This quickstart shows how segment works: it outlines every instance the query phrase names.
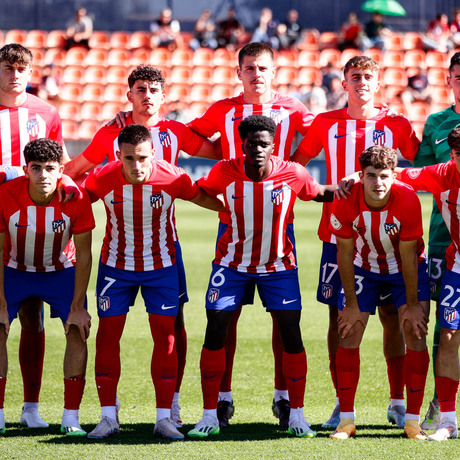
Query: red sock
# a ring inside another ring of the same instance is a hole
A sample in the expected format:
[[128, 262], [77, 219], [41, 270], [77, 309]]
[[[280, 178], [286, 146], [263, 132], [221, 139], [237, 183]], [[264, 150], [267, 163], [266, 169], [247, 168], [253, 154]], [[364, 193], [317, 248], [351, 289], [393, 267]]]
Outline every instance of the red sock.
[[2, 409], [4, 408], [4, 404], [5, 390], [7, 378], [5, 376], [4, 378], [0, 378], [0, 409]]
[[387, 372], [389, 381], [390, 391], [390, 399], [404, 399], [404, 371], [405, 355], [401, 355], [403, 356], [399, 356], [386, 359], [387, 365]]
[[280, 390], [287, 390], [287, 383], [283, 371], [283, 357], [284, 349], [279, 330], [278, 326], [274, 318], [272, 316], [272, 347], [274, 358], [275, 389]]
[[156, 396], [156, 408], [170, 408], [172, 403], [176, 386], [178, 364], [175, 343], [174, 327], [175, 317], [171, 316], [153, 314], [149, 314], [149, 318], [150, 328], [154, 344], [151, 363], [151, 374]]
[[225, 370], [221, 380], [220, 389], [221, 392], [230, 392], [231, 390], [232, 375], [233, 369], [234, 358], [236, 350], [237, 338], [237, 323], [241, 313], [242, 305], [239, 305], [235, 311], [229, 326], [227, 336], [224, 347], [225, 353]]
[[341, 412], [353, 412], [355, 396], [359, 380], [360, 370], [360, 353], [359, 348], [353, 349], [349, 349], [339, 346], [337, 351], [336, 360], [338, 391]]
[[180, 328], [175, 330], [175, 342], [178, 364], [176, 385], [175, 392], [179, 392], [183, 378], [186, 363], [187, 345], [187, 336], [186, 331], [184, 326]]
[[24, 402], [38, 402], [41, 387], [43, 367], [45, 348], [45, 330], [38, 333], [31, 333], [21, 329], [20, 343], [19, 348], [19, 361], [23, 380], [24, 392]]
[[70, 410], [78, 410], [83, 396], [85, 384], [85, 375], [81, 375], [70, 379], [64, 379], [64, 408]]
[[202, 389], [203, 395], [204, 409], [209, 410], [216, 409], [218, 400], [220, 384], [221, 384], [221, 379], [225, 369], [225, 352], [224, 348], [215, 351], [209, 350], [203, 347], [202, 349], [200, 363]]
[[336, 358], [336, 354], [329, 354], [329, 367], [333, 384], [336, 391], [336, 396], [338, 396], [337, 377]]
[[429, 357], [428, 350], [418, 351], [407, 349], [405, 363], [405, 374], [406, 390], [407, 404], [406, 413], [417, 415], [419, 415], [423, 400], [426, 380], [429, 364]]
[[121, 370], [120, 361], [120, 340], [124, 327], [126, 319], [126, 314], [110, 317], [100, 317], [98, 330], [96, 338], [95, 377], [99, 397], [101, 406], [116, 406], [116, 392]]
[[284, 375], [287, 383], [290, 403], [290, 407], [296, 409], [304, 406], [304, 398], [306, 382], [307, 368], [307, 362], [305, 350], [301, 351], [303, 352], [292, 354], [283, 352], [282, 362]]
[[456, 405], [457, 395], [459, 388], [459, 382], [454, 380], [447, 377], [436, 377], [436, 385], [441, 412], [456, 412]]

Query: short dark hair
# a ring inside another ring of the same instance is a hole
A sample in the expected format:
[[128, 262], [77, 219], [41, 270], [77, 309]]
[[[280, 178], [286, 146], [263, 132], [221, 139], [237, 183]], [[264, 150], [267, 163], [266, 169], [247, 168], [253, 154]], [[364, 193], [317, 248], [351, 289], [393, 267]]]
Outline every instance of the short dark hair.
[[449, 68], [449, 72], [451, 72], [452, 71], [454, 66], [456, 65], [460, 65], [460, 52], [456, 52], [451, 58]]
[[11, 43], [3, 46], [0, 50], [0, 62], [8, 61], [11, 65], [16, 63], [21, 64], [31, 65], [33, 58], [32, 52], [27, 48], [17, 43]]
[[397, 167], [398, 159], [397, 154], [395, 150], [391, 148], [378, 145], [375, 145], [362, 152], [359, 157], [359, 161], [362, 172], [366, 168], [370, 166], [379, 169], [389, 169], [393, 170]]
[[32, 161], [45, 162], [51, 161], [52, 162], [62, 163], [63, 153], [63, 149], [61, 145], [56, 141], [51, 139], [45, 138], [41, 138], [30, 141], [26, 144], [24, 148], [24, 155], [26, 163], [27, 164]]
[[268, 45], [264, 43], [258, 42], [251, 42], [242, 47], [239, 52], [238, 57], [239, 67], [242, 68], [243, 61], [245, 56], [257, 57], [263, 54], [268, 54], [274, 63], [274, 53], [272, 48]]
[[447, 139], [448, 143], [449, 146], [452, 151], [459, 152], [460, 154], [460, 126], [455, 126], [449, 134]]
[[360, 70], [364, 70], [379, 71], [379, 67], [377, 63], [371, 58], [367, 56], [356, 56], [352, 58], [345, 64], [343, 72], [344, 78], [350, 69], [355, 68]]
[[276, 134], [277, 127], [274, 121], [270, 118], [263, 115], [252, 115], [248, 117], [243, 119], [238, 127], [239, 134], [242, 141], [244, 141], [248, 136], [248, 132], [254, 132], [267, 131], [273, 139]]
[[121, 130], [118, 136], [118, 144], [120, 148], [122, 144], [128, 144], [136, 146], [144, 142], [149, 142], [153, 146], [152, 138], [149, 129], [141, 125], [135, 124], [127, 125], [127, 126]]
[[160, 83], [162, 89], [164, 89], [165, 81], [165, 77], [159, 69], [154, 67], [150, 65], [145, 65], [143, 64], [138, 66], [132, 71], [128, 77], [128, 85], [131, 90], [137, 80], [143, 80], [151, 82], [156, 82]]

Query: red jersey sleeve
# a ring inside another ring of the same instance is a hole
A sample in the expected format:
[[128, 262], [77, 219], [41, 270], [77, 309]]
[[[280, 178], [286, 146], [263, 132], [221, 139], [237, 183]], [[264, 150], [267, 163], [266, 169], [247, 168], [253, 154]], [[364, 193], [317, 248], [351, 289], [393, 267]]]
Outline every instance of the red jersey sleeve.
[[313, 199], [318, 195], [319, 191], [319, 185], [317, 181], [312, 177], [304, 167], [296, 163], [292, 163], [296, 169], [296, 174], [303, 183], [304, 184], [298, 194], [298, 198], [304, 201], [309, 201]]
[[192, 200], [197, 196], [199, 192], [199, 188], [196, 182], [194, 182], [183, 168], [178, 167], [171, 165], [174, 169], [177, 175], [177, 177], [172, 184], [175, 190], [178, 190], [177, 197], [188, 201]]
[[449, 165], [453, 162], [448, 162], [424, 167], [414, 168], [407, 168], [403, 170], [399, 176], [401, 181], [409, 185], [418, 191], [421, 190], [427, 191], [436, 194], [443, 190], [442, 184], [447, 178], [449, 170]]
[[400, 184], [400, 192], [394, 201], [392, 205], [400, 207], [400, 215], [403, 220], [401, 222], [401, 228], [399, 236], [399, 239], [403, 241], [410, 241], [420, 239], [423, 235], [423, 229], [421, 205], [418, 197], [413, 189], [404, 184]]
[[104, 162], [107, 157], [110, 162], [115, 159], [113, 150], [114, 150], [113, 144], [119, 133], [120, 129], [116, 127], [103, 126], [96, 133], [93, 139], [86, 149], [84, 150], [82, 154], [90, 163], [98, 165]]
[[410, 123], [406, 118], [402, 117], [395, 117], [394, 121], [398, 120], [399, 124], [397, 129], [393, 130], [398, 134], [398, 139], [395, 147], [400, 151], [402, 156], [409, 161], [413, 162], [419, 150], [420, 142], [416, 135], [415, 131]]
[[340, 199], [342, 200], [334, 199], [332, 206], [332, 212], [330, 216], [329, 227], [329, 231], [337, 237], [345, 239], [353, 238], [352, 220], [354, 203], [359, 197], [357, 191], [360, 188], [357, 183], [352, 189], [353, 193], [346, 199]]
[[181, 141], [179, 148], [181, 150], [192, 156], [196, 156], [200, 150], [202, 146], [205, 138], [195, 132], [187, 126], [182, 123], [174, 122], [174, 130], [178, 133], [180, 133], [179, 137]]
[[206, 193], [212, 196], [216, 196], [221, 193], [225, 188], [222, 175], [223, 174], [222, 165], [228, 162], [227, 160], [223, 160], [215, 164], [208, 173], [197, 181], [199, 187], [206, 191]]
[[95, 222], [92, 210], [90, 199], [87, 192], [83, 189], [81, 189], [81, 193], [79, 198], [75, 200], [71, 200], [69, 203], [76, 201], [71, 205], [75, 207], [75, 213], [74, 217], [72, 221], [72, 234], [79, 234], [87, 232], [93, 230], [95, 227]]
[[301, 154], [309, 159], [315, 158], [319, 154], [323, 148], [323, 140], [320, 134], [323, 127], [322, 118], [320, 113], [313, 121], [310, 126], [307, 133], [300, 143], [297, 149]]
[[215, 133], [219, 131], [218, 122], [222, 117], [222, 111], [221, 107], [219, 103], [213, 103], [202, 116], [191, 121], [187, 126], [200, 135], [204, 137], [208, 138], [212, 137]]

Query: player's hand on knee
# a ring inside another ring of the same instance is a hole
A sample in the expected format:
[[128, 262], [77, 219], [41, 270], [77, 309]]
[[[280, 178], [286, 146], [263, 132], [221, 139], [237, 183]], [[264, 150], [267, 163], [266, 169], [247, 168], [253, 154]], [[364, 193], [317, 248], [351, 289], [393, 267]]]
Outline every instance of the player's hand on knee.
[[341, 338], [345, 338], [354, 325], [358, 322], [360, 322], [364, 328], [365, 323], [362, 317], [361, 311], [357, 308], [352, 308], [345, 306], [342, 311], [339, 311], [338, 322], [338, 328], [339, 334]]
[[74, 310], [69, 313], [67, 320], [64, 326], [65, 328], [65, 334], [69, 334], [70, 326], [75, 325], [79, 330], [81, 339], [84, 343], [89, 336], [91, 324], [91, 315], [84, 309], [77, 309], [79, 310]]
[[409, 306], [406, 304], [400, 307], [400, 322], [403, 329], [407, 328], [408, 324], [417, 338], [417, 339], [421, 340], [423, 335], [428, 335], [428, 317], [421, 304], [418, 303], [413, 306]]

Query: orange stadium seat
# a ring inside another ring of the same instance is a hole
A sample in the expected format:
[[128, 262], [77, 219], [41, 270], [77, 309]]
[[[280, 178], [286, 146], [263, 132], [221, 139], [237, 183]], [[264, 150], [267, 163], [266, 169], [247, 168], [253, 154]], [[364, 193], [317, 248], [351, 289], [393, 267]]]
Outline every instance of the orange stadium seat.
[[151, 37], [151, 32], [143, 31], [136, 31], [131, 34], [130, 43], [130, 48], [134, 50], [135, 49], [142, 48], [151, 49], [150, 41]]
[[81, 104], [78, 102], [66, 101], [62, 101], [59, 107], [59, 113], [62, 120], [71, 120], [78, 121], [80, 118], [80, 110]]
[[447, 63], [446, 54], [441, 52], [435, 51], [428, 51], [426, 54], [426, 63], [427, 67], [435, 67], [444, 68], [448, 67]]
[[352, 58], [354, 57], [363, 54], [357, 49], [352, 48], [348, 49], [345, 49], [342, 53], [339, 67], [344, 67], [347, 62]]
[[399, 96], [404, 88], [400, 85], [387, 85], [384, 89], [384, 98], [386, 102], [398, 101], [401, 102]]
[[110, 45], [110, 36], [109, 32], [103, 31], [93, 31], [89, 40], [89, 47], [92, 49], [102, 49], [106, 50], [109, 49]]
[[101, 49], [90, 49], [85, 59], [85, 65], [88, 66], [92, 66], [96, 65], [101, 66], [105, 66], [107, 63], [108, 54], [107, 50]]
[[192, 66], [193, 56], [193, 51], [189, 49], [180, 49], [178, 48], [172, 52], [171, 63], [174, 66]]
[[184, 66], [176, 66], [172, 68], [171, 74], [169, 78], [170, 83], [175, 84], [191, 84], [192, 82], [191, 75], [192, 77], [192, 71], [190, 67]]
[[107, 72], [108, 72], [105, 66], [101, 66], [97, 65], [95, 66], [91, 66], [87, 67], [84, 78], [84, 83], [105, 83], [106, 79]]
[[190, 93], [191, 89], [190, 85], [186, 84], [172, 84], [167, 92], [169, 101], [181, 101], [187, 104], [190, 100]]
[[192, 64], [195, 66], [204, 66], [213, 67], [214, 65], [214, 51], [210, 49], [206, 48], [199, 48], [193, 52]]
[[60, 49], [64, 48], [66, 39], [66, 35], [65, 31], [61, 30], [53, 30], [48, 33], [47, 37], [46, 48], [50, 49], [51, 48], [60, 48]]
[[84, 82], [84, 78], [85, 74], [86, 71], [84, 67], [80, 66], [68, 66], [63, 69], [62, 80], [63, 84], [72, 83], [76, 83], [80, 84]]
[[64, 140], [78, 140], [78, 132], [79, 124], [77, 121], [73, 120], [69, 120], [63, 119], [62, 122], [62, 131]]
[[80, 125], [78, 131], [78, 138], [84, 140], [90, 140], [92, 139], [99, 128], [100, 127], [100, 123], [90, 120], [85, 120], [80, 123]]
[[109, 102], [124, 102], [126, 99], [127, 87], [126, 83], [122, 84], [108, 84], [105, 88], [103, 97], [104, 101]]
[[46, 48], [47, 44], [47, 32], [43, 30], [30, 30], [27, 34], [24, 46], [28, 48], [39, 48], [41, 49]]
[[168, 68], [171, 64], [171, 52], [168, 48], [164, 48], [160, 47], [162, 48], [157, 48], [151, 51], [150, 56], [150, 63], [154, 66], [168, 66]]
[[278, 68], [276, 75], [276, 82], [278, 85], [289, 84], [297, 85], [297, 81], [299, 72], [297, 68], [295, 67], [289, 67], [285, 66], [287, 67], [282, 67]]
[[312, 67], [317, 68], [319, 67], [320, 57], [320, 53], [316, 50], [303, 50], [299, 52], [298, 59], [298, 66], [301, 67]]
[[91, 101], [87, 101], [89, 102], [84, 102], [81, 106], [80, 112], [80, 116], [82, 120], [91, 120], [101, 122], [102, 108], [103, 104], [101, 102]]
[[33, 64], [36, 65], [43, 66], [45, 63], [45, 59], [46, 53], [45, 49], [33, 49], [29, 48], [31, 51], [33, 55]]
[[371, 48], [367, 50], [366, 50], [364, 54], [372, 59], [380, 66], [382, 66], [383, 62], [383, 54], [381, 50], [376, 48]]
[[341, 52], [337, 49], [329, 48], [331, 49], [325, 49], [320, 52], [320, 58], [319, 63], [321, 67], [325, 67], [331, 61], [334, 66], [335, 67], [340, 68], [341, 66]]
[[424, 122], [429, 115], [430, 113], [430, 105], [425, 102], [413, 102], [410, 106], [408, 116], [409, 120], [412, 121]]
[[216, 67], [219, 66], [230, 66], [234, 67], [238, 64], [237, 63], [236, 53], [225, 48], [219, 48], [214, 51], [214, 64]]
[[130, 60], [131, 54], [129, 50], [123, 49], [115, 48], [117, 49], [111, 49], [109, 52], [107, 59], [107, 65], [110, 66], [114, 65], [123, 66], [127, 66], [130, 64]]
[[[321, 84], [322, 78], [321, 70], [309, 68], [300, 68], [297, 81], [299, 86], [304, 85], [312, 85], [312, 83]], [[295, 83], [293, 82], [287, 82], [290, 83]]]
[[320, 35], [317, 29], [310, 29], [312, 30], [308, 30], [304, 31], [303, 41], [299, 44], [299, 49], [302, 50], [319, 50]]
[[207, 66], [198, 66], [193, 68], [191, 79], [192, 79], [193, 84], [212, 84], [213, 82], [213, 69]]
[[236, 93], [235, 94], [235, 89], [233, 85], [225, 84], [218, 84], [213, 86], [211, 95], [211, 99], [213, 102], [219, 100], [233, 97]]
[[394, 67], [401, 68], [405, 67], [404, 64], [404, 52], [400, 51], [386, 51], [383, 58], [383, 67], [387, 68], [388, 67]]
[[338, 36], [337, 32], [330, 31], [326, 31], [321, 33], [319, 39], [319, 47], [320, 49], [331, 48], [336, 49], [338, 45]]
[[276, 65], [279, 67], [289, 66], [292, 67], [297, 67], [298, 65], [298, 52], [290, 51], [285, 50], [287, 51], [282, 51], [277, 55], [276, 60]]
[[212, 91], [212, 86], [204, 84], [196, 84], [191, 87], [190, 96], [190, 102], [199, 102], [206, 103], [210, 104]]
[[129, 48], [130, 38], [131, 40], [131, 34], [130, 32], [120, 31], [116, 31], [111, 34], [110, 38], [109, 47], [112, 48], [116, 48], [125, 49]]
[[394, 32], [393, 32], [388, 36], [385, 41], [385, 46], [387, 50], [401, 51], [403, 48], [404, 38], [403, 34]]
[[107, 83], [123, 84], [127, 85], [127, 79], [129, 74], [129, 70], [127, 67], [119, 66], [112, 66], [108, 68], [106, 78]]
[[64, 101], [70, 101], [77, 102], [81, 101], [81, 99], [83, 91], [83, 85], [77, 84], [64, 84], [60, 93], [61, 99]]
[[82, 97], [82, 101], [84, 102], [89, 101], [97, 101], [102, 102], [103, 98], [104, 90], [104, 85], [100, 84], [86, 84], [83, 89]]
[[407, 117], [407, 112], [406, 114], [405, 108], [402, 102], [398, 99], [394, 99], [393, 101], [386, 101], [389, 102], [390, 109], [395, 113], [402, 114]]
[[409, 50], [405, 52], [404, 57], [404, 65], [406, 68], [425, 67], [426, 61], [426, 54], [423, 50], [417, 49], [412, 49], [414, 50]]
[[45, 54], [44, 60], [44, 64], [51, 64], [59, 66], [63, 66], [65, 62], [65, 51], [62, 50], [58, 48], [48, 48]]
[[214, 70], [213, 80], [215, 84], [221, 84], [232, 85], [236, 82], [237, 75], [234, 67], [224, 66], [216, 66]]
[[24, 44], [26, 40], [27, 34], [28, 33], [24, 30], [16, 29], [11, 29], [6, 32], [4, 40], [5, 44], [15, 43]]
[[35, 86], [37, 86], [41, 83], [42, 77], [41, 66], [32, 65], [31, 68], [32, 72], [30, 80], [30, 83]]
[[133, 50], [129, 61], [129, 62], [131, 66], [137, 66], [143, 64], [149, 64], [150, 62], [150, 53], [151, 53], [148, 49], [144, 48], [140, 48]]
[[64, 63], [66, 66], [77, 65], [84, 65], [86, 56], [88, 52], [85, 48], [79, 47], [75, 47], [69, 49], [66, 54]]
[[403, 46], [404, 50], [418, 49], [422, 49], [422, 44], [421, 33], [417, 32], [405, 32], [404, 37]]
[[406, 87], [408, 82], [407, 75], [405, 69], [394, 68], [390, 68], [386, 69], [383, 76], [383, 83], [386, 85], [398, 86], [402, 87]]
[[209, 106], [209, 105], [210, 104], [197, 101], [190, 103], [189, 107], [191, 114], [194, 117], [199, 117], [204, 114]]
[[437, 104], [444, 105], [450, 105], [454, 102], [454, 98], [451, 89], [444, 85], [442, 86], [431, 86], [431, 94], [433, 102]]
[[101, 120], [104, 121], [108, 121], [114, 118], [117, 113], [122, 110], [124, 110], [124, 105], [120, 102], [105, 102], [102, 107]]
[[430, 85], [437, 85], [441, 86], [446, 84], [446, 80], [448, 73], [447, 69], [433, 67], [428, 69], [427, 78], [428, 76], [428, 81]]

